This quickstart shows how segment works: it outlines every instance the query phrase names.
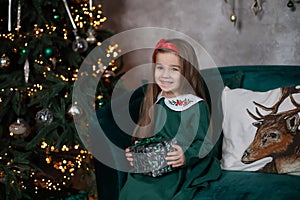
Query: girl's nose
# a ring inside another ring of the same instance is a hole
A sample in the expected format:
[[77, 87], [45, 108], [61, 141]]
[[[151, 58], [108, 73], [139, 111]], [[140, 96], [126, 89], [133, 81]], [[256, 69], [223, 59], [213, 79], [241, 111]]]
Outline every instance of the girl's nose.
[[169, 77], [170, 75], [170, 73], [168, 69], [164, 69], [166, 70], [163, 70], [162, 76], [165, 77]]

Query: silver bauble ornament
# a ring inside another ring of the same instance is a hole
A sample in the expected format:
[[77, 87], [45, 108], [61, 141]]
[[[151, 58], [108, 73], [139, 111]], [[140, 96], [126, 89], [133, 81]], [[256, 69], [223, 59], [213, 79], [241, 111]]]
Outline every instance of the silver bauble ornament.
[[72, 104], [69, 108], [67, 112], [71, 117], [78, 118], [82, 116], [83, 112], [82, 108], [76, 104]]
[[43, 109], [39, 111], [36, 113], [36, 117], [35, 118], [37, 122], [45, 125], [49, 125], [53, 120], [53, 114], [48, 110], [50, 109], [46, 108], [44, 109]]
[[4, 54], [3, 54], [0, 59], [0, 68], [7, 67], [10, 65], [10, 58]]
[[87, 50], [88, 46], [88, 44], [86, 40], [78, 36], [75, 36], [75, 39], [72, 44], [72, 49], [76, 52], [80, 52], [78, 53], [85, 52]]

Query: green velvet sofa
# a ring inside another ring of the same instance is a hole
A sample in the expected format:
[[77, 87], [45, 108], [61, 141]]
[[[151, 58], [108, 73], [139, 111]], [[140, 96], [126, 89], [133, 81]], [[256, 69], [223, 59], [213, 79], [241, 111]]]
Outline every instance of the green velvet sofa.
[[[194, 200], [231, 199], [239, 199], [243, 200], [250, 199], [300, 199], [300, 176], [281, 174], [274, 174], [257, 172], [226, 170], [222, 170], [222, 176], [216, 181], [211, 182], [208, 187], [200, 190], [195, 196]], [[274, 65], [272, 66], [234, 66], [218, 67], [219, 74], [214, 70], [203, 70], [202, 73], [207, 77], [205, 81], [212, 86], [216, 80], [221, 76], [225, 86], [232, 88], [243, 88], [255, 91], [265, 91], [283, 86], [300, 85], [300, 66]], [[118, 199], [118, 194], [126, 179], [126, 173], [111, 168], [96, 159], [95, 163], [98, 193], [100, 200], [111, 200]], [[120, 130], [113, 118], [109, 103], [101, 109], [97, 111], [97, 116], [100, 124], [105, 134], [110, 141], [121, 148], [125, 148], [131, 144], [131, 138]], [[143, 89], [135, 91], [131, 97], [129, 108], [133, 121], [137, 121], [137, 113], [143, 94]], [[216, 86], [215, 90], [216, 94], [214, 100], [218, 108], [221, 109], [220, 102], [220, 98], [222, 87]], [[109, 150], [111, 145], [107, 144], [105, 153], [111, 156], [115, 163], [118, 163], [118, 159], [113, 156], [114, 152]], [[215, 147], [221, 159], [222, 154], [221, 150], [222, 140], [222, 136]]]

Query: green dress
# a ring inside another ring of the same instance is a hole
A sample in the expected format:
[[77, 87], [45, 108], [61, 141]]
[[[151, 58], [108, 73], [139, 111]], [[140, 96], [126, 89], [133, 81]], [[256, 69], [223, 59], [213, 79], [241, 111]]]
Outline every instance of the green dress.
[[192, 199], [197, 191], [202, 188], [208, 186], [208, 182], [216, 179], [220, 176], [221, 172], [219, 161], [214, 155], [211, 149], [211, 144], [207, 138], [209, 122], [209, 113], [207, 105], [201, 98], [189, 94], [179, 96], [175, 98], [166, 98], [160, 95], [156, 103], [156, 119], [155, 132], [160, 135], [166, 138], [176, 138], [179, 144], [184, 151], [186, 160], [185, 165], [162, 176], [158, 177], [151, 177], [143, 174], [129, 173], [126, 181], [120, 193], [119, 200], [126, 200], [188, 200]]

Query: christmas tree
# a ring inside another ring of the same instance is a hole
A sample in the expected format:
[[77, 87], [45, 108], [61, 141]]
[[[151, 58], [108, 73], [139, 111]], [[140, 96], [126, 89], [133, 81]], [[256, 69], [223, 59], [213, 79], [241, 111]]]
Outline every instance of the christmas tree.
[[[83, 144], [74, 125], [74, 118], [80, 118], [85, 121], [84, 111], [81, 106], [72, 101], [72, 91], [74, 83], [81, 74], [77, 73], [84, 60], [95, 47], [100, 46], [102, 41], [113, 35], [112, 31], [103, 29], [102, 25], [106, 20], [101, 11], [101, 5], [92, 1], [76, 0], [0, 0], [0, 93], [0, 194], [3, 199], [70, 199], [74, 198], [83, 199], [77, 195], [96, 197], [96, 186], [93, 167], [93, 157]], [[113, 86], [118, 77], [116, 76], [121, 68], [121, 63], [113, 59], [119, 50], [116, 45], [108, 47], [107, 56], [112, 58], [109, 64], [104, 65], [99, 58], [99, 64], [91, 66], [91, 73], [83, 75], [100, 82], [95, 95], [95, 110], [109, 101]]]

